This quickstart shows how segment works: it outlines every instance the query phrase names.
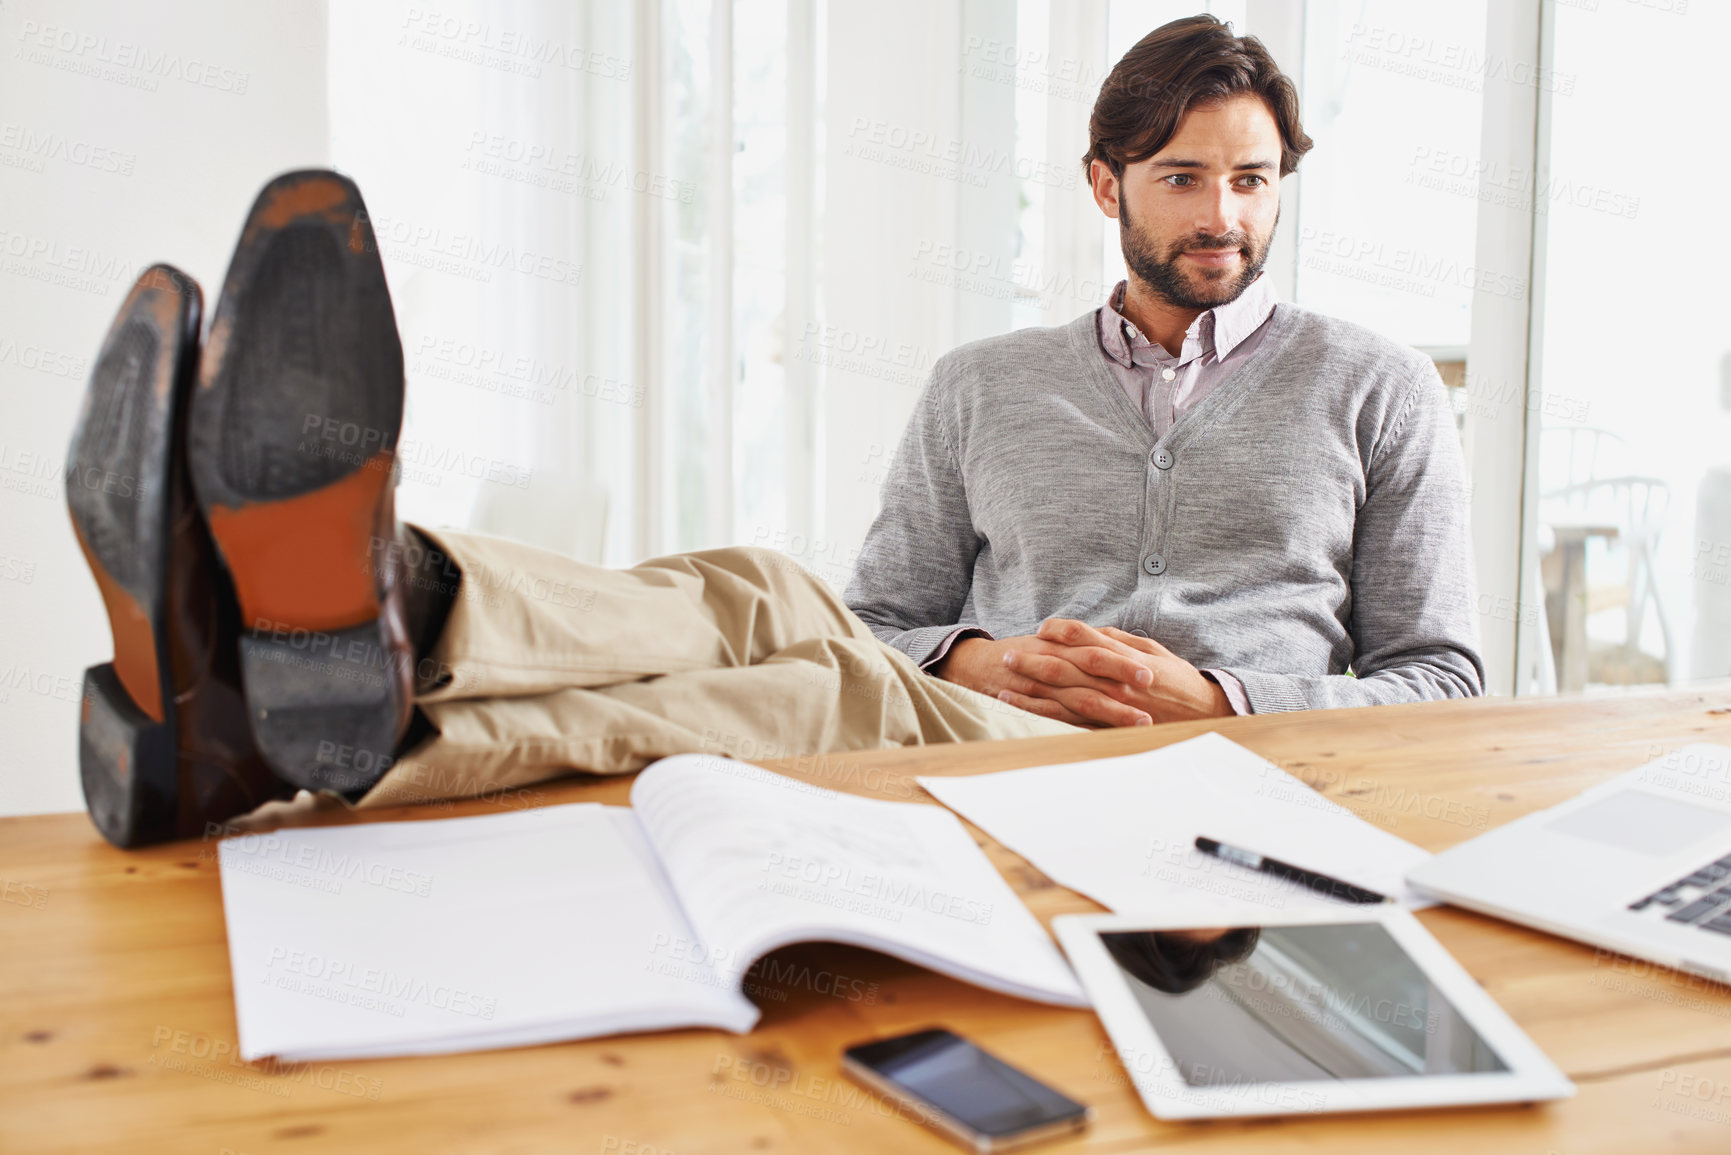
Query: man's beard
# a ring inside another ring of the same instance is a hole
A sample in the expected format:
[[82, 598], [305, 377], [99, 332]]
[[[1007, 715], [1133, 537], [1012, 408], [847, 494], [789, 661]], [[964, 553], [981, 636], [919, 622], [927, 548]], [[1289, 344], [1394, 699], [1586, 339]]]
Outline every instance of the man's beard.
[[[1119, 207], [1121, 249], [1128, 270], [1159, 297], [1176, 308], [1205, 310], [1225, 304], [1239, 297], [1263, 269], [1279, 218], [1259, 246], [1248, 232], [1236, 229], [1217, 236], [1196, 233], [1170, 244], [1162, 257], [1154, 240], [1142, 234], [1132, 222], [1126, 201], [1120, 198]], [[1240, 271], [1234, 277], [1225, 270], [1199, 269], [1188, 273], [1178, 264], [1184, 251], [1241, 249]]]

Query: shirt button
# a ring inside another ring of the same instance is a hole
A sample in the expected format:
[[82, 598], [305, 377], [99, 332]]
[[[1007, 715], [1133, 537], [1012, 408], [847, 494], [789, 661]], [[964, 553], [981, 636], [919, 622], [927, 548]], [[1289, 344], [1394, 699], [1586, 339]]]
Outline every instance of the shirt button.
[[1150, 555], [1144, 560], [1143, 567], [1146, 573], [1153, 576], [1157, 576], [1163, 573], [1166, 567], [1164, 559], [1158, 555]]
[[1170, 451], [1163, 448], [1155, 450], [1151, 458], [1153, 464], [1159, 469], [1168, 470], [1174, 465], [1175, 459]]
[[1162, 370], [1162, 380], [1169, 382], [1174, 380], [1176, 376], [1176, 372], [1170, 368]]

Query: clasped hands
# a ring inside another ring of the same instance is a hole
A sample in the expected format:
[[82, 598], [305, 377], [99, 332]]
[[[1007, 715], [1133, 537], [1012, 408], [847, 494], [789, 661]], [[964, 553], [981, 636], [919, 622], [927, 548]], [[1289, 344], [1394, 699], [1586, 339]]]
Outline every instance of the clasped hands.
[[1035, 634], [1002, 639], [968, 638], [957, 641], [933, 670], [938, 676], [1036, 714], [1075, 725], [1094, 728], [1139, 725], [1204, 717], [1229, 717], [1235, 712], [1220, 686], [1154, 640], [1108, 626], [1096, 628], [1074, 619], [1051, 618], [1043, 622]]

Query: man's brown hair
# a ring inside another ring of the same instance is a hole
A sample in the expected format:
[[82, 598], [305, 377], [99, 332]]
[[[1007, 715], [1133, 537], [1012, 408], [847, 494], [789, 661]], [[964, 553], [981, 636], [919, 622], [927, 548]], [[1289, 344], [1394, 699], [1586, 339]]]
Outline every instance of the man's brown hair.
[[1275, 120], [1282, 142], [1280, 177], [1291, 173], [1314, 142], [1301, 130], [1298, 91], [1257, 38], [1234, 35], [1228, 26], [1209, 14], [1174, 20], [1148, 34], [1124, 55], [1104, 81], [1090, 117], [1090, 149], [1082, 163], [1086, 172], [1094, 159], [1102, 160], [1120, 180], [1126, 167], [1154, 156], [1170, 141], [1185, 113], [1193, 106], [1214, 104], [1243, 92], [1260, 97]]

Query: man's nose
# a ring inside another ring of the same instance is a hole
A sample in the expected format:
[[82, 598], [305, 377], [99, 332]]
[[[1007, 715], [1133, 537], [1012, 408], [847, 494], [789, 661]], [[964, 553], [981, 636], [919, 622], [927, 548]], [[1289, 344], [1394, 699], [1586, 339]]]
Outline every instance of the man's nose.
[[1193, 223], [1194, 231], [1211, 236], [1220, 236], [1237, 229], [1241, 223], [1238, 205], [1233, 198], [1233, 191], [1228, 183], [1211, 187], [1208, 193], [1196, 204], [1197, 216]]

